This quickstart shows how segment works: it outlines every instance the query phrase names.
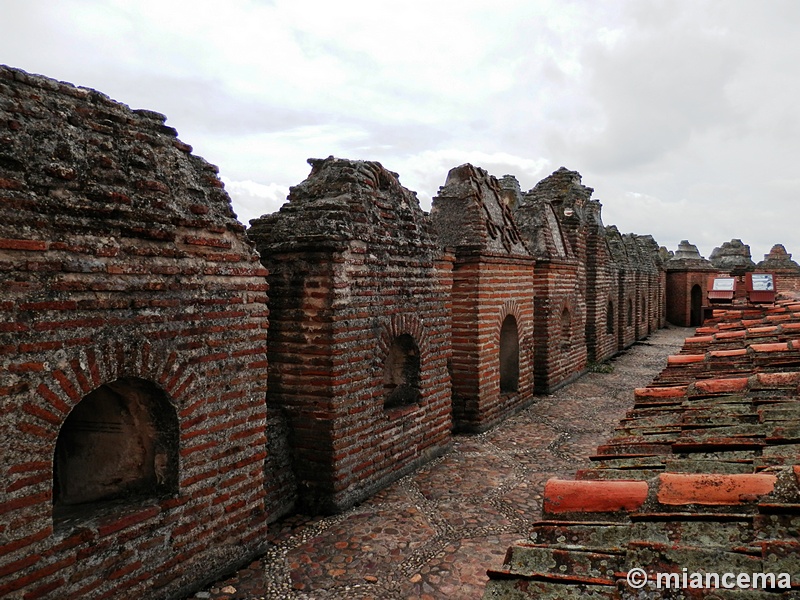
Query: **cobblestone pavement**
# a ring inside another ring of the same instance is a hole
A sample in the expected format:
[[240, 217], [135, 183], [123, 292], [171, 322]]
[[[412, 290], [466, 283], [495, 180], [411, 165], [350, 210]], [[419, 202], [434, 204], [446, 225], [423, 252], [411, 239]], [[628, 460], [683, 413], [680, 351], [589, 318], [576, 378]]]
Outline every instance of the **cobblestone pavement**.
[[500, 567], [507, 549], [514, 540], [526, 537], [531, 522], [540, 518], [542, 486], [551, 477], [571, 477], [575, 470], [589, 465], [588, 456], [610, 436], [613, 428], [633, 403], [633, 388], [647, 385], [666, 365], [666, 356], [678, 352], [691, 329], [669, 327], [659, 331], [610, 361], [611, 373], [593, 372], [550, 395], [538, 397], [535, 404], [482, 435], [456, 435], [452, 451], [343, 514], [332, 517], [291, 516], [271, 526], [269, 553], [236, 574], [198, 593], [192, 598], [329, 600], [480, 599], [489, 567]]

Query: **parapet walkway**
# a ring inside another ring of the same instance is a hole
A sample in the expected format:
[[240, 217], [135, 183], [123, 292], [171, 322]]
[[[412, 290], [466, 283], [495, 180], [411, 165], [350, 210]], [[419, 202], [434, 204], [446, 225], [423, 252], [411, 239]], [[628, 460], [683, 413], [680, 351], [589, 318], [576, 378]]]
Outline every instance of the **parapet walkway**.
[[231, 577], [196, 595], [192, 598], [329, 600], [479, 599], [482, 595], [488, 568], [499, 568], [512, 541], [527, 537], [532, 522], [540, 518], [543, 484], [552, 477], [571, 478], [575, 470], [589, 466], [589, 456], [608, 438], [634, 402], [633, 388], [646, 386], [665, 368], [667, 356], [678, 352], [692, 329], [670, 327], [659, 331], [611, 361], [612, 372], [592, 372], [554, 394], [538, 398], [535, 404], [483, 435], [457, 435], [451, 452], [345, 513], [334, 517], [292, 516], [273, 525], [270, 532], [272, 547], [267, 555]]

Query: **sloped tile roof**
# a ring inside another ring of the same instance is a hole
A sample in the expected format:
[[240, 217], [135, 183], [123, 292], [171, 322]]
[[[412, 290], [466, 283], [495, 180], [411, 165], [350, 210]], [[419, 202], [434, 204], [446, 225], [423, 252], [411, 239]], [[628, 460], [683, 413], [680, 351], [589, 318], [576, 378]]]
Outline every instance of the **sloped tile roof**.
[[[790, 297], [771, 306], [716, 310], [712, 320], [687, 339], [681, 352], [668, 358], [666, 369], [647, 387], [634, 390], [634, 406], [619, 424], [611, 440], [597, 448], [593, 468], [578, 471], [574, 480], [550, 480], [545, 487], [542, 521], [534, 524], [530, 538], [512, 545], [502, 568], [491, 572], [484, 598], [695, 598], [781, 598], [800, 598], [800, 379], [800, 301]], [[655, 589], [655, 573], [699, 573], [789, 573], [792, 590], [778, 586], [770, 592], [754, 590], [691, 590]], [[646, 590], [629, 588], [625, 576], [634, 567], [642, 567], [651, 578]]]

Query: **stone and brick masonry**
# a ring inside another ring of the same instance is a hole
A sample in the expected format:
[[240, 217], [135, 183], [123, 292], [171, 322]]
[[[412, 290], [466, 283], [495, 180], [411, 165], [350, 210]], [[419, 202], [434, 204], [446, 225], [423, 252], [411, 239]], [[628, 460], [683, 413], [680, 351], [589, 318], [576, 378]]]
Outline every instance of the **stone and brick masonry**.
[[0, 354], [1, 365], [0, 597], [116, 598], [175, 596], [262, 549], [266, 524], [264, 498], [270, 482], [264, 480], [267, 307], [266, 272], [234, 215], [215, 168], [193, 154], [157, 112], [131, 110], [101, 94], [3, 67], [0, 71]]
[[455, 426], [463, 431], [483, 431], [533, 400], [534, 302], [534, 261], [515, 222], [511, 206], [504, 200], [505, 192], [498, 181], [484, 170], [467, 164], [451, 170], [444, 185], [433, 200], [431, 216], [442, 246], [455, 249], [452, 292], [452, 403]]
[[451, 353], [449, 299], [451, 259], [439, 248], [414, 193], [401, 186], [396, 175], [374, 162], [331, 159], [311, 160], [312, 170], [308, 178], [290, 191], [289, 201], [279, 212], [254, 220], [248, 235], [256, 241], [272, 287], [269, 357], [271, 362], [269, 408], [283, 413], [289, 425], [294, 471], [302, 505], [308, 510], [332, 512], [346, 508], [449, 448], [452, 427], [448, 363]]
[[[175, 598], [264, 551], [267, 524], [296, 509], [336, 513], [449, 449], [453, 428], [482, 432], [543, 394], [560, 387], [663, 325], [670, 305], [685, 302], [686, 288], [670, 299], [662, 261], [667, 254], [648, 236], [623, 235], [601, 223], [601, 207], [576, 172], [560, 169], [525, 194], [511, 175], [497, 180], [475, 165], [452, 169], [428, 216], [394, 174], [375, 162], [337, 159], [311, 160], [312, 170], [279, 212], [255, 220], [248, 232], [237, 220], [215, 168], [193, 154], [159, 113], [126, 107], [100, 93], [0, 66], [0, 434], [0, 596], [19, 598]], [[798, 280], [790, 255], [777, 246], [768, 258], [780, 283]]]

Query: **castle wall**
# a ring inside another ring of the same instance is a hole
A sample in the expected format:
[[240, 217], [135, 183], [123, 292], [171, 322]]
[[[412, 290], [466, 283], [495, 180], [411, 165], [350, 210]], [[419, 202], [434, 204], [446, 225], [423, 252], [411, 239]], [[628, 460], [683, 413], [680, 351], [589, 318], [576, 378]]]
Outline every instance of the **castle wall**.
[[448, 364], [451, 351], [449, 301], [449, 264], [429, 231], [430, 225], [413, 194], [401, 186], [395, 176], [377, 163], [331, 159], [312, 161], [312, 171], [307, 180], [292, 189], [288, 202], [279, 212], [254, 221], [249, 234], [257, 243], [264, 265], [270, 270], [271, 320], [269, 351], [271, 366], [269, 403], [286, 414], [299, 502], [305, 509], [333, 512], [347, 507], [448, 449], [452, 426]]
[[449, 449], [453, 429], [482, 432], [543, 394], [554, 390], [663, 325], [670, 304], [664, 297], [687, 293], [664, 274], [653, 239], [622, 235], [602, 225], [599, 205], [576, 173], [561, 169], [523, 196], [510, 176], [500, 182], [475, 166], [453, 168], [427, 216], [412, 193], [377, 162], [313, 159], [310, 177], [295, 187], [282, 211], [255, 220], [246, 237], [213, 166], [196, 156], [157, 112], [131, 109], [99, 93], [0, 66], [0, 360], [2, 364], [0, 435], [5, 442], [0, 493], [0, 597], [178, 597], [265, 549], [267, 523], [298, 508], [313, 512], [340, 512]]
[[464, 431], [483, 431], [533, 400], [533, 314], [534, 262], [523, 242], [510, 208], [503, 199], [504, 192], [496, 179], [482, 169], [466, 164], [451, 170], [444, 185], [433, 200], [431, 216], [440, 244], [454, 250], [455, 260], [453, 271], [452, 300], [453, 353], [451, 365], [453, 418], [456, 429]]
[[578, 268], [574, 261], [552, 259], [548, 261], [537, 261], [534, 282], [534, 353], [535, 388], [538, 393], [547, 393], [571, 381], [584, 372], [587, 366], [587, 356], [585, 332], [585, 302], [579, 283]]
[[196, 156], [156, 112], [132, 110], [99, 93], [0, 66], [0, 345], [3, 455], [0, 481], [0, 597], [128, 598], [176, 596], [263, 550], [266, 530], [264, 463], [265, 457], [267, 298], [266, 274], [234, 215], [215, 168]]
[[593, 204], [589, 219], [590, 224], [587, 228], [587, 280], [586, 284], [587, 294], [587, 318], [586, 322], [587, 358], [589, 362], [600, 363], [617, 353], [616, 333], [617, 325], [615, 319], [619, 309], [617, 299], [618, 293], [612, 254], [606, 242], [605, 230], [600, 215], [600, 202]]
[[[533, 401], [534, 343], [533, 267], [528, 261], [514, 261], [507, 258], [492, 258], [483, 256], [473, 260], [463, 259], [457, 263], [453, 276], [453, 357], [452, 362], [453, 416], [457, 429], [464, 431], [483, 431]], [[503, 374], [501, 369], [503, 326], [513, 323], [515, 329], [516, 367], [515, 381], [506, 386], [501, 380]]]
[[765, 255], [764, 260], [758, 263], [756, 272], [764, 272], [773, 273], [775, 278], [775, 287], [778, 293], [785, 292], [800, 292], [800, 265], [796, 262], [792, 260], [792, 254], [788, 253], [783, 245], [777, 243], [771, 250], [769, 254]]

